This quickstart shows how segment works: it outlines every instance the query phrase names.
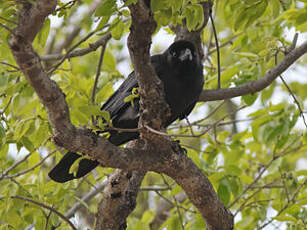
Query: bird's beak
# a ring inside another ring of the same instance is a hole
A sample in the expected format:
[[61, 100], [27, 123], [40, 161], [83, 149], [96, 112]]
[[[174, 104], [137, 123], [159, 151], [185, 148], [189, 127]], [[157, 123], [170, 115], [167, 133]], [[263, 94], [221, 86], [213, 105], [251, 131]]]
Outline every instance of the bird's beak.
[[182, 61], [189, 60], [191, 61], [193, 58], [192, 53], [190, 49], [186, 48], [187, 49], [182, 50], [180, 53], [179, 59]]

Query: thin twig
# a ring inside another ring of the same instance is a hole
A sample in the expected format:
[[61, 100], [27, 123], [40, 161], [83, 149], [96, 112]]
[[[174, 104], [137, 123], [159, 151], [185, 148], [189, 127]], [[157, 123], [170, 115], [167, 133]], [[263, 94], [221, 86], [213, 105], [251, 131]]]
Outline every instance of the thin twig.
[[216, 30], [214, 22], [212, 15], [212, 11], [210, 10], [209, 16], [211, 21], [213, 32], [215, 40], [216, 49], [217, 53], [217, 57], [218, 73], [218, 84], [217, 88], [220, 89], [221, 87], [221, 74], [220, 57], [219, 45], [218, 40]]
[[[241, 35], [242, 34], [244, 33], [242, 32], [239, 33], [235, 35], [234, 35], [226, 41], [220, 45], [219, 44], [219, 48], [222, 48], [228, 45], [228, 44], [232, 44], [234, 39], [235, 39]], [[217, 51], [217, 48], [216, 47], [208, 51], [207, 55], [209, 56], [213, 54], [213, 53]]]
[[204, 118], [194, 122], [191, 124], [193, 125], [203, 121], [206, 120], [212, 116], [224, 105], [226, 101], [225, 100], [222, 102], [216, 107]]
[[[238, 119], [231, 121], [219, 122], [221, 123], [217, 124], [217, 127], [228, 125], [232, 125], [234, 123], [245, 122], [252, 121], [257, 118], [259, 118], [262, 116], [255, 116], [255, 117], [244, 119]], [[186, 128], [189, 126], [185, 125], [174, 125], [167, 129], [170, 130], [180, 128]], [[203, 127], [205, 128], [210, 126], [212, 124], [196, 124], [198, 123], [194, 124], [193, 123], [190, 125], [199, 127]]]
[[103, 62], [103, 58], [106, 46], [106, 43], [105, 45], [101, 47], [101, 51], [99, 60], [97, 68], [95, 80], [94, 85], [92, 90], [91, 99], [92, 103], [95, 104], [95, 98], [96, 92], [99, 76], [100, 76], [101, 68]]
[[[307, 129], [307, 123], [304, 116], [303, 111], [296, 97], [291, 89], [284, 79], [281, 74], [279, 76], [283, 83], [294, 100], [294, 101], [297, 106], [301, 117], [302, 117], [305, 126]], [[287, 51], [287, 53], [291, 52], [294, 48], [295, 49], [298, 37], [298, 33], [296, 33], [294, 37], [293, 41], [291, 45]], [[278, 50], [275, 54], [275, 67], [278, 63], [277, 56], [278, 52]]]
[[12, 97], [10, 97], [9, 101], [5, 107], [4, 107], [2, 111], [0, 111], [0, 113], [1, 115], [5, 113], [5, 112], [8, 108], [12, 101]]
[[1, 28], [2, 27], [15, 36], [16, 36], [16, 35], [13, 30], [8, 27], [5, 25], [1, 23], [0, 24]]
[[293, 38], [291, 46], [290, 45], [289, 50], [288, 48], [286, 54], [291, 52], [291, 51], [295, 49], [298, 39], [298, 33], [295, 33], [294, 38]]
[[[171, 207], [175, 206], [173, 202], [166, 197], [162, 195], [159, 191], [155, 190], [154, 192], [164, 200], [171, 205], [173, 206]], [[180, 208], [187, 212], [193, 213], [195, 214], [197, 213], [184, 207], [180, 205], [179, 206]]]
[[8, 63], [1, 61], [0, 60], [0, 64], [6, 65], [11, 67], [18, 71], [20, 71], [20, 67], [19, 69], [18, 67]]
[[14, 21], [10, 20], [0, 16], [0, 20], [1, 19], [9, 23], [11, 23], [17, 25], [18, 25], [18, 23]]
[[44, 163], [44, 161], [54, 154], [57, 150], [55, 150], [50, 153], [39, 162], [33, 166], [25, 170], [12, 175], [7, 175], [2, 178], [6, 179], [10, 179], [13, 178], [18, 177], [27, 173], [33, 170]]
[[6, 169], [0, 177], [0, 181], [1, 180], [7, 177], [7, 174], [14, 169], [19, 165], [26, 161], [35, 151], [32, 152], [28, 154], [23, 158], [21, 160], [17, 161], [7, 169]]
[[188, 117], [185, 117], [185, 119], [191, 132], [191, 135], [194, 136], [195, 136], [191, 123], [189, 121]]
[[[37, 151], [37, 149], [34, 149], [33, 151], [28, 154], [23, 158], [20, 160], [15, 162], [12, 166], [5, 170], [1, 176], [0, 175], [0, 180], [2, 180], [4, 178], [9, 178], [11, 177], [7, 176], [9, 173], [19, 165], [27, 160], [33, 153]], [[47, 139], [43, 141], [42, 145], [46, 144], [49, 139], [50, 141], [50, 137], [48, 138]]]
[[[250, 195], [246, 198], [245, 197], [244, 201], [236, 211], [234, 215], [235, 216], [240, 212], [247, 206], [246, 203], [253, 197], [261, 191], [262, 191], [263, 187], [262, 189], [262, 185], [261, 187], [257, 187], [257, 190]], [[274, 180], [274, 181], [266, 185], [271, 185], [275, 183], [278, 180]]]
[[74, 0], [70, 1], [62, 6], [58, 8], [55, 10], [56, 12], [61, 10], [64, 9], [68, 9], [72, 7], [77, 1], [78, 0]]
[[[219, 123], [225, 119], [229, 116], [231, 116], [232, 112], [231, 114], [228, 114], [221, 118], [211, 125], [204, 131], [199, 134], [192, 136], [193, 135], [177, 134], [170, 134], [156, 130], [152, 128], [147, 125], [144, 126], [145, 128], [154, 133], [160, 135], [170, 137], [190, 137], [197, 138], [202, 136], [209, 132], [209, 131]], [[246, 107], [246, 105], [244, 105], [237, 110], [232, 113], [235, 113], [240, 110]]]
[[[92, 104], [95, 104], [96, 88], [97, 90], [98, 81], [101, 71], [101, 69], [103, 61], [103, 57], [105, 52], [107, 42], [106, 44], [105, 42], [104, 46], [101, 47], [101, 51], [99, 60], [97, 68], [96, 75], [93, 88], [92, 91], [91, 98]], [[95, 127], [96, 125], [96, 121], [93, 115], [92, 114], [91, 120], [92, 118], [92, 123]]]
[[[181, 229], [184, 230], [184, 228], [183, 219], [180, 211], [179, 208], [178, 202], [174, 195], [172, 195], [172, 197], [174, 201], [175, 205], [178, 215], [181, 225]], [[165, 184], [169, 187], [170, 187], [170, 186], [166, 179], [163, 175], [164, 174], [160, 174]]]
[[103, 131], [107, 132], [108, 131], [112, 131], [112, 130], [120, 132], [138, 132], [142, 129], [140, 128], [122, 128], [110, 127], [106, 127], [102, 129], [104, 130]]
[[74, 216], [74, 215], [83, 205], [83, 204], [88, 202], [89, 201], [99, 193], [103, 191], [108, 181], [109, 180], [104, 180], [103, 182], [96, 185], [95, 188], [90, 191], [81, 198], [82, 202], [79, 202], [75, 204], [72, 208], [65, 213], [66, 218], [68, 218], [68, 219]]
[[72, 51], [76, 48], [82, 43], [88, 39], [96, 33], [96, 30], [95, 30], [91, 32], [86, 36], [82, 39], [76, 44], [69, 49], [59, 62], [52, 67], [47, 73], [49, 75], [57, 69], [66, 59]]
[[279, 170], [283, 186], [287, 199], [288, 202], [290, 202], [290, 198], [288, 188], [286, 184], [284, 176], [283, 176], [280, 168], [279, 166]]
[[[260, 203], [265, 202], [269, 202], [275, 200], [273, 199], [267, 199], [265, 200], [257, 200], [249, 203], [243, 206], [241, 210], [240, 211], [246, 208], [254, 205], [254, 204], [258, 205]], [[236, 216], [236, 215], [237, 214], [233, 215]]]
[[[297, 195], [300, 191], [307, 183], [307, 179], [305, 179], [303, 183], [299, 185], [295, 192], [294, 192], [292, 197], [291, 197], [290, 201], [286, 203], [282, 209], [277, 213], [275, 217], [279, 216], [282, 212], [290, 206], [290, 204], [291, 204], [295, 203], [295, 199]], [[259, 227], [258, 230], [261, 230], [262, 229], [271, 223], [276, 219], [272, 218], [270, 219], [272, 220], [270, 220]]]
[[277, 155], [273, 154], [273, 158], [264, 166], [263, 167], [257, 176], [242, 192], [229, 204], [227, 208], [231, 208], [242, 196], [246, 194], [246, 193], [253, 185], [257, 183], [264, 173], [272, 164], [274, 162], [279, 158], [291, 152], [295, 151], [301, 147], [301, 144], [299, 147], [292, 149], [288, 151], [286, 151], [289, 147], [293, 145], [293, 144], [296, 140], [292, 143], [290, 143], [290, 144], [284, 151]]
[[49, 211], [48, 216], [47, 214], [46, 219], [45, 230], [48, 230], [48, 228], [50, 217], [52, 213], [52, 211]]
[[65, 217], [62, 213], [58, 212], [57, 210], [52, 207], [49, 206], [43, 203], [33, 200], [29, 198], [18, 196], [20, 195], [14, 195], [16, 196], [11, 196], [11, 198], [16, 199], [23, 200], [37, 205], [53, 212], [57, 215], [69, 225], [73, 230], [77, 230], [77, 228], [73, 225], [69, 219]]
[[280, 76], [279, 76], [285, 86], [292, 97], [294, 99], [295, 103], [297, 106], [299, 110], [300, 115], [302, 118], [305, 126], [307, 129], [307, 125], [304, 114], [303, 113], [302, 109], [296, 97], [289, 86], [286, 82], [282, 76], [281, 74]]
[[144, 187], [146, 186], [142, 187], [141, 186], [140, 191], [165, 191], [170, 190], [173, 188], [168, 186], [166, 187]]

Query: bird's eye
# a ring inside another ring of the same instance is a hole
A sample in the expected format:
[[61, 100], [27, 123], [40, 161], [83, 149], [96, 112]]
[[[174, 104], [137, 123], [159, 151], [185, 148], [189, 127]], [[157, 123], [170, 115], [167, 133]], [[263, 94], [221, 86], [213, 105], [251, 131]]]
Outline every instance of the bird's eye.
[[173, 52], [172, 55], [173, 57], [177, 57], [177, 53], [175, 52]]

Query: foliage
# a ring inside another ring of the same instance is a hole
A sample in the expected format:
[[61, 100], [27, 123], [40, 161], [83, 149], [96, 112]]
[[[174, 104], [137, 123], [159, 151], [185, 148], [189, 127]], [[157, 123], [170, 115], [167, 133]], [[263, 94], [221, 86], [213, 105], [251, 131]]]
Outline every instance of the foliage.
[[[220, 198], [236, 216], [235, 229], [258, 229], [274, 223], [282, 229], [307, 229], [307, 223], [307, 172], [306, 168], [307, 152], [307, 133], [297, 105], [281, 81], [277, 81], [268, 88], [257, 94], [244, 96], [234, 102], [226, 102], [217, 112], [211, 114], [220, 102], [208, 102], [200, 104], [191, 117], [196, 122], [191, 122], [194, 136], [212, 128], [199, 138], [192, 137], [188, 138], [178, 137], [187, 153], [209, 178]], [[0, 229], [23, 229], [34, 223], [36, 229], [51, 229], [51, 225], [56, 226], [61, 223], [60, 229], [71, 229], [57, 215], [45, 209], [26, 202], [12, 198], [13, 195], [27, 197], [48, 205], [64, 214], [89, 191], [92, 186], [106, 177], [114, 169], [98, 168], [96, 174], [91, 174], [84, 180], [70, 182], [63, 185], [51, 182], [46, 174], [65, 151], [57, 148], [51, 140], [52, 132], [46, 112], [33, 90], [20, 72], [11, 54], [7, 44], [9, 33], [4, 27], [0, 28]], [[123, 63], [129, 63], [129, 57], [123, 50], [126, 45], [124, 39], [129, 31], [130, 20], [127, 5], [137, 1], [128, 1], [104, 0], [92, 16], [81, 11], [92, 6], [92, 1], [59, 1], [57, 10], [52, 17], [47, 20], [34, 42], [34, 47], [39, 55], [51, 54], [70, 34], [73, 29], [81, 25], [81, 31], [74, 39], [74, 45], [92, 30], [96, 34], [80, 44], [78, 48], [85, 48], [110, 31], [112, 36], [105, 52], [94, 105], [91, 98], [99, 55], [98, 51], [76, 58], [66, 59], [51, 77], [58, 83], [66, 95], [66, 99], [69, 106], [71, 119], [74, 125], [92, 127], [92, 117], [102, 115], [98, 108], [113, 92], [115, 83], [124, 78], [117, 68]], [[240, 85], [249, 81], [261, 78], [278, 61], [282, 59], [291, 43], [285, 36], [290, 31], [298, 31], [300, 39], [307, 33], [307, 2], [303, 0], [244, 0], [216, 1], [213, 10], [220, 44], [222, 88]], [[154, 173], [148, 173], [143, 182], [142, 187], [166, 186], [170, 189], [157, 192], [140, 192], [137, 208], [128, 219], [128, 229], [148, 229], [155, 213], [155, 208], [163, 196], [172, 202], [182, 189], [170, 179]], [[158, 25], [157, 32], [163, 30], [172, 33], [165, 25], [181, 23], [186, 19], [188, 30], [198, 29], [204, 20], [199, 0], [156, 0], [151, 2], [151, 7]], [[177, 203], [170, 212], [170, 217], [161, 226], [170, 229], [179, 229], [183, 221], [186, 229], [204, 229], [205, 222], [189, 201]], [[216, 55], [213, 51], [211, 26], [207, 26], [203, 31], [202, 38], [209, 55], [205, 63], [205, 89], [217, 88], [217, 68]], [[10, 28], [15, 28], [17, 6], [13, 1], [0, 1], [0, 22]], [[303, 108], [306, 103], [306, 86], [299, 75], [294, 80], [287, 72], [284, 77]], [[191, 134], [189, 125], [183, 121], [174, 123], [169, 129], [170, 134]], [[87, 204], [82, 203], [88, 211], [95, 212], [97, 208], [97, 201], [102, 197], [95, 197]], [[46, 69], [58, 62], [54, 60], [43, 63]], [[306, 74], [306, 56], [295, 65], [304, 65]], [[226, 104], [232, 104], [234, 109], [228, 110]], [[136, 94], [127, 99], [133, 101]], [[237, 109], [244, 104], [247, 108]]]

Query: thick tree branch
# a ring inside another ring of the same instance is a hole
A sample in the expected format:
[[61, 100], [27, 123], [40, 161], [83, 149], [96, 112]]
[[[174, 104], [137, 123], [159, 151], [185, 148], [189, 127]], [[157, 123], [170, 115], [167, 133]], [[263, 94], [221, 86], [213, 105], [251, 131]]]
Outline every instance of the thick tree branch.
[[23, 6], [20, 12], [18, 21], [17, 34], [22, 34], [23, 38], [28, 41], [31, 42], [33, 41], [36, 35], [41, 29], [43, 25], [46, 18], [50, 13], [54, 11], [56, 6], [57, 2], [56, 0], [51, 1], [47, 0], [43, 0], [39, 1], [19, 1]]
[[[182, 159], [183, 165], [176, 165], [171, 168], [175, 169], [176, 173], [170, 169], [166, 174], [172, 177], [185, 191], [192, 202], [199, 210], [207, 222], [207, 229], [224, 229], [226, 230], [233, 229], [233, 215], [227, 209], [219, 199], [208, 179], [190, 159]], [[198, 30], [194, 31], [189, 31], [185, 23], [181, 26], [177, 26], [172, 28], [176, 35], [176, 40], [183, 39], [191, 41], [195, 44], [198, 49], [200, 57], [204, 57], [202, 46], [201, 35], [202, 29], [207, 25], [212, 5], [212, 1], [209, 1], [202, 3], [203, 8], [204, 20], [202, 27]]]
[[104, 191], [104, 198], [99, 205], [99, 209], [97, 215], [96, 230], [111, 230], [115, 229], [122, 230], [126, 229], [127, 226], [126, 219], [128, 216], [134, 209], [136, 205], [136, 198], [142, 181], [145, 174], [145, 172], [139, 171], [134, 171], [130, 172], [125, 170], [116, 170], [114, 174], [108, 179], [108, 183]]
[[[139, 86], [139, 93], [141, 97], [140, 103], [141, 105], [141, 111], [140, 124], [149, 126], [155, 129], [160, 130], [162, 126], [162, 121], [166, 121], [166, 117], [170, 115], [170, 112], [167, 104], [164, 99], [164, 94], [163, 85], [160, 79], [156, 75], [154, 70], [150, 63], [150, 56], [149, 52], [151, 43], [151, 37], [156, 28], [156, 22], [154, 21], [152, 13], [142, 0], [134, 4], [128, 5], [131, 13], [132, 22], [128, 39], [128, 48]], [[155, 101], [151, 99], [155, 97]]]
[[199, 101], [211, 101], [222, 100], [231, 98], [248, 94], [252, 94], [258, 92], [262, 90], [268, 86], [282, 73], [286, 70], [296, 61], [307, 52], [307, 40], [302, 45], [293, 50], [285, 56], [281, 62], [272, 69], [267, 72], [264, 77], [254, 81], [251, 81], [245, 84], [236, 87], [220, 89], [204, 90], [201, 95]]

